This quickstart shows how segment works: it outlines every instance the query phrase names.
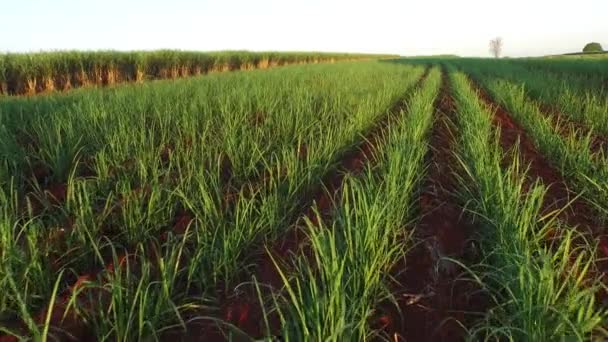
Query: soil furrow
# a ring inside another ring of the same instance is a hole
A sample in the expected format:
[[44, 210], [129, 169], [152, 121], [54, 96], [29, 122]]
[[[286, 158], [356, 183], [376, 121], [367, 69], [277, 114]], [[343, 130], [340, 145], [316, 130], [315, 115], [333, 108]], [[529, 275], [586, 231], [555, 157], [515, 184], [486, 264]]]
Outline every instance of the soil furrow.
[[442, 78], [442, 87], [436, 103], [436, 117], [430, 138], [430, 149], [427, 156], [428, 172], [422, 186], [418, 204], [420, 219], [414, 231], [415, 246], [406, 254], [404, 263], [396, 265], [395, 272], [396, 286], [393, 290], [401, 313], [389, 311], [383, 320], [386, 324], [385, 331], [393, 340], [418, 341], [456, 341], [465, 339], [465, 332], [461, 324], [468, 326], [476, 314], [484, 311], [484, 300], [478, 288], [471, 282], [462, 277], [462, 270], [454, 263], [441, 258], [446, 257], [455, 258], [466, 264], [472, 264], [477, 257], [473, 252], [471, 239], [474, 227], [463, 214], [463, 210], [454, 195], [457, 183], [454, 175], [456, 163], [454, 152], [455, 145], [454, 128], [452, 120], [456, 112], [447, 75], [444, 70]]

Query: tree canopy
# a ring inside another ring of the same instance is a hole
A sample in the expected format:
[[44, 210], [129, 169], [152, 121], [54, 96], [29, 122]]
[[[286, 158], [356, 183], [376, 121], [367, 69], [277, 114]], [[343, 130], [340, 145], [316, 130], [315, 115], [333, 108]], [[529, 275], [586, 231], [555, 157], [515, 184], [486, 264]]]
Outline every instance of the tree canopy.
[[586, 44], [584, 48], [583, 47], [583, 52], [603, 52], [603, 49], [600, 43], [595, 42], [591, 42], [591, 43]]

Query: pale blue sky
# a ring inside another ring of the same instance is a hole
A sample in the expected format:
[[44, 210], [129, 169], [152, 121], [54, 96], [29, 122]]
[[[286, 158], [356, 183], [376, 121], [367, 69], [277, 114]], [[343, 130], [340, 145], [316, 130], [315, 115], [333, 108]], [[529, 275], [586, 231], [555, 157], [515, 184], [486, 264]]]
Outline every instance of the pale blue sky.
[[405, 55], [421, 55], [451, 53], [466, 56], [488, 56], [488, 41], [498, 35], [503, 37], [505, 43], [504, 54], [511, 56], [539, 55], [578, 51], [589, 41], [598, 41], [608, 49], [608, 0], [382, 0], [370, 1], [348, 0], [312, 0], [302, 1], [280, 0], [72, 0], [0, 0], [0, 22], [2, 26], [0, 37], [0, 51], [29, 51], [67, 49], [112, 49], [123, 50], [168, 48], [191, 50], [224, 50], [228, 49], [369, 52], [395, 53]]

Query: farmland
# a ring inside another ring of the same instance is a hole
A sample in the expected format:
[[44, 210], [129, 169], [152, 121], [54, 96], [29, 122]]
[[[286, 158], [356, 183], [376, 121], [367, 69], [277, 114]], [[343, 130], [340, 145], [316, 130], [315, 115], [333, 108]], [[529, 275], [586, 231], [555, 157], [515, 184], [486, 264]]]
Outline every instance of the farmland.
[[[232, 68], [227, 54], [202, 72], [195, 64], [151, 67], [160, 56], [148, 57], [143, 69], [92, 66], [89, 72], [56, 70], [62, 56], [45, 57], [42, 68], [5, 68], [0, 108], [0, 340], [152, 340], [217, 341], [230, 340], [337, 341], [584, 340], [608, 338], [608, 235], [608, 66], [599, 59], [470, 59], [462, 58], [388, 59], [384, 56], [304, 54], [270, 65], [277, 57], [241, 56]], [[22, 65], [37, 59], [24, 54], [10, 63]], [[74, 60], [95, 60], [98, 56], [68, 56]]]

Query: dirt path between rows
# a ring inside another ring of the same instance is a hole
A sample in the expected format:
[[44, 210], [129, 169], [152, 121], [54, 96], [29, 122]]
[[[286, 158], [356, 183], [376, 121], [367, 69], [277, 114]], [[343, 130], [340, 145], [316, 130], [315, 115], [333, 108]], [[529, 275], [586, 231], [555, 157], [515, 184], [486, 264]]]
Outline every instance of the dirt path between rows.
[[441, 258], [446, 257], [457, 259], [467, 265], [474, 263], [478, 256], [474, 255], [471, 245], [475, 227], [463, 214], [463, 210], [455, 197], [457, 182], [454, 176], [456, 162], [454, 153], [456, 129], [452, 121], [456, 113], [455, 105], [446, 72], [443, 71], [441, 92], [436, 102], [436, 117], [430, 138], [430, 149], [427, 156], [428, 172], [422, 187], [418, 205], [421, 218], [414, 231], [415, 246], [406, 254], [405, 264], [397, 265], [395, 278], [398, 284], [394, 290], [401, 313], [396, 312], [388, 313], [386, 332], [393, 341], [457, 341], [464, 340], [466, 332], [461, 325], [469, 326], [474, 318], [485, 311], [485, 299], [477, 286], [463, 277], [462, 270], [454, 263]]

